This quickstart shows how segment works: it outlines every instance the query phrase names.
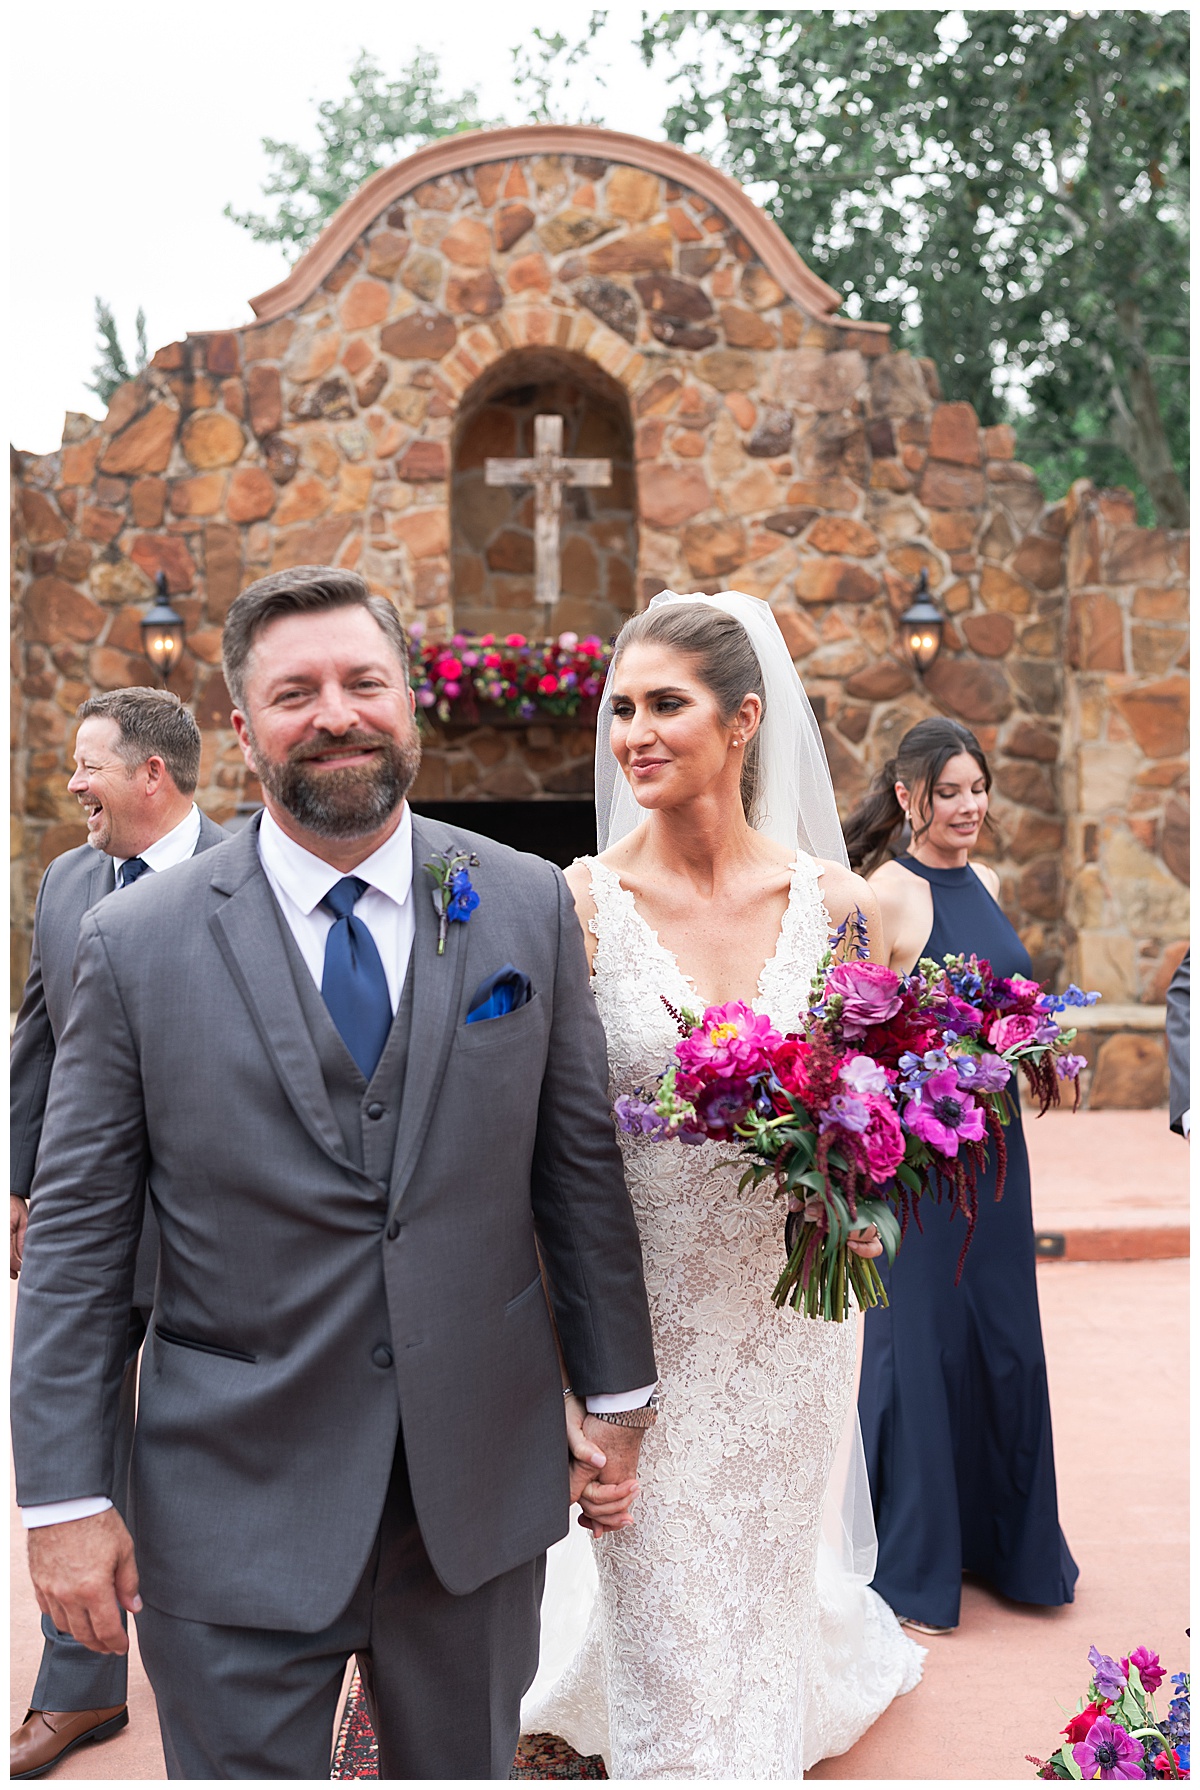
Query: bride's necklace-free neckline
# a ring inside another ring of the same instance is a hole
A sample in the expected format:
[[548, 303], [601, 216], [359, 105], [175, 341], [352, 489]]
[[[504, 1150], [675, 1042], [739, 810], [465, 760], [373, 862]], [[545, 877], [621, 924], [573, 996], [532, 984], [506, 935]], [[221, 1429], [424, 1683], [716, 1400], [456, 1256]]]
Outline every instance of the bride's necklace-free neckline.
[[[691, 991], [703, 1011], [714, 1005], [729, 1004], [710, 1001], [700, 990], [694, 978], [682, 967], [675, 952], [664, 942], [638, 906], [636, 898], [621, 880], [618, 873], [594, 858], [591, 864], [611, 877], [620, 893], [628, 902], [638, 922], [654, 946], [668, 962], [678, 977]], [[763, 985], [769, 972], [778, 964], [788, 930], [788, 921], [793, 911], [797, 887], [804, 858], [798, 853], [791, 863], [788, 896], [774, 948], [760, 970], [752, 998], [743, 1004], [756, 1009], [763, 1000]], [[818, 895], [820, 872], [818, 868]]]

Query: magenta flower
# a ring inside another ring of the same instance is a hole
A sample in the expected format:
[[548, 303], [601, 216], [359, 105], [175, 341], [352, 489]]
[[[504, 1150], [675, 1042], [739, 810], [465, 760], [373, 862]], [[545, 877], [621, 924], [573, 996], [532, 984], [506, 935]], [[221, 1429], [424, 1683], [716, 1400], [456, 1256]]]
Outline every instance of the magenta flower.
[[1029, 1042], [1036, 1034], [1039, 1028], [1039, 1021], [1032, 1016], [1015, 1014], [999, 1018], [988, 1028], [987, 1040], [997, 1052], [1002, 1052]]
[[841, 1027], [847, 1037], [861, 1036], [872, 1026], [884, 1023], [895, 1015], [902, 1005], [901, 980], [895, 973], [883, 966], [869, 962], [836, 964], [828, 973], [825, 991], [826, 1000], [834, 996], [842, 998]]
[[1073, 1746], [1074, 1759], [1085, 1781], [1098, 1776], [1102, 1779], [1139, 1779], [1143, 1777], [1142, 1763], [1143, 1749], [1124, 1727], [1105, 1716], [1097, 1718], [1085, 1739]]
[[906, 1142], [897, 1114], [886, 1095], [868, 1094], [863, 1097], [869, 1112], [869, 1122], [858, 1143], [859, 1152], [871, 1180], [877, 1185], [884, 1185], [891, 1179], [905, 1154]]
[[1138, 1646], [1127, 1659], [1122, 1659], [1121, 1664], [1127, 1675], [1130, 1664], [1137, 1668], [1143, 1689], [1148, 1694], [1155, 1694], [1166, 1676], [1159, 1655], [1143, 1646]]
[[928, 1079], [915, 1093], [904, 1110], [903, 1121], [908, 1130], [943, 1155], [952, 1158], [957, 1156], [959, 1140], [978, 1141], [984, 1136], [985, 1114], [969, 1094], [959, 1088], [956, 1069], [951, 1066]]
[[769, 1019], [739, 1001], [707, 1009], [701, 1023], [677, 1046], [677, 1061], [685, 1074], [734, 1078], [752, 1077], [769, 1069], [771, 1051], [782, 1043], [781, 1035], [774, 1030]]

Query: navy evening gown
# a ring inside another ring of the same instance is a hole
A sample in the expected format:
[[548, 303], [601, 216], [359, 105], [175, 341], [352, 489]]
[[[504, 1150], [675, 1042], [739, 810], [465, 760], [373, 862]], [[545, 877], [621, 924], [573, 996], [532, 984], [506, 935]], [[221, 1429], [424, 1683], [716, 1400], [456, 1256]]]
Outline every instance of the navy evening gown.
[[[946, 1203], [922, 1203], [922, 1231], [911, 1220], [894, 1266], [878, 1263], [891, 1303], [866, 1314], [859, 1409], [878, 1536], [878, 1563], [872, 1586], [898, 1614], [943, 1628], [958, 1625], [962, 1572], [978, 1574], [1009, 1599], [1049, 1606], [1072, 1602], [1078, 1571], [1059, 1526], [1047, 1378], [1037, 1293], [1029, 1163], [1019, 1110], [1006, 1130], [1007, 1170], [1002, 1200], [995, 1202], [995, 1161], [979, 1181], [977, 1226], [958, 1287], [953, 1282], [965, 1232], [965, 1218]], [[933, 928], [922, 957], [972, 952], [1002, 974], [1030, 975], [1031, 961], [1017, 934], [972, 867], [935, 870], [905, 856], [898, 862], [932, 886]]]

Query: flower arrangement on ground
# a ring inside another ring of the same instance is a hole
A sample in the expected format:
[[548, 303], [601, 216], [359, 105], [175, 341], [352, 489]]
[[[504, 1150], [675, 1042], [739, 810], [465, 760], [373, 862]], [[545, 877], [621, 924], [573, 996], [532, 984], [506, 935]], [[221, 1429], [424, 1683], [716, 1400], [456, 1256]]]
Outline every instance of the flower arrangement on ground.
[[789, 1210], [785, 1225], [786, 1266], [773, 1291], [774, 1303], [837, 1322], [849, 1314], [851, 1294], [862, 1309], [888, 1301], [874, 1263], [847, 1248], [852, 1229], [875, 1224], [891, 1261], [922, 1195], [953, 1198], [967, 1219], [959, 1273], [975, 1225], [977, 1183], [990, 1139], [998, 1161], [997, 1198], [1002, 1191], [1005, 1156], [1003, 1130], [1011, 1116], [1006, 1089], [1018, 1065], [1043, 1111], [1059, 1101], [1062, 1082], [1074, 1083], [1075, 1105], [1083, 1059], [1069, 1052], [1075, 1029], [1061, 1027], [1054, 1015], [1099, 999], [1072, 986], [1061, 996], [1047, 994], [1035, 980], [997, 977], [986, 961], [962, 957], [922, 961], [907, 977], [867, 960], [866, 928], [860, 913], [842, 925], [819, 966], [799, 1029], [786, 1035], [739, 1001], [707, 1009], [702, 1016], [672, 1010], [682, 1037], [657, 1083], [617, 1100], [614, 1114], [623, 1132], [688, 1144], [714, 1140], [738, 1145], [747, 1165], [742, 1187], [772, 1177]]
[[507, 636], [455, 634], [450, 641], [427, 640], [419, 621], [409, 630], [413, 647], [410, 677], [420, 711], [433, 711], [444, 723], [457, 711], [465, 720], [480, 720], [480, 704], [498, 708], [514, 719], [533, 720], [540, 714], [569, 718], [595, 716], [612, 650], [594, 635], [582, 639], [568, 631], [551, 640], [536, 642], [516, 632]]
[[1158, 1718], [1152, 1699], [1167, 1676], [1157, 1653], [1141, 1645], [1121, 1660], [1102, 1655], [1093, 1644], [1088, 1655], [1093, 1674], [1086, 1693], [1063, 1730], [1064, 1742], [1046, 1762], [1027, 1754], [1039, 1778], [1106, 1779], [1175, 1779], [1190, 1778], [1190, 1679], [1187, 1673], [1172, 1674], [1173, 1693], [1165, 1720]]

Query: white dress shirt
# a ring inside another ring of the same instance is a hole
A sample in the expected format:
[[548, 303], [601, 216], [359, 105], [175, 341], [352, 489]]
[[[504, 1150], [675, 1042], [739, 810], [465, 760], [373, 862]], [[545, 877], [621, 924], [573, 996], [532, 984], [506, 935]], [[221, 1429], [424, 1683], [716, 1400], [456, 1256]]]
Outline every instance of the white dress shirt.
[[[411, 812], [406, 802], [399, 825], [385, 843], [349, 873], [369, 884], [353, 910], [372, 932], [385, 972], [393, 1013], [397, 1010], [411, 956], [415, 927], [412, 897], [414, 861]], [[260, 822], [259, 853], [263, 870], [317, 989], [322, 985], [326, 939], [335, 918], [319, 905], [345, 874], [291, 839], [265, 809]], [[199, 835], [199, 813], [195, 808], [183, 823], [140, 855], [156, 872], [192, 854]], [[23, 1525], [28, 1528], [92, 1516], [112, 1506], [108, 1497], [96, 1496], [22, 1508]], [[589, 1412], [624, 1411], [645, 1405], [654, 1389], [652, 1385], [626, 1392], [588, 1396], [586, 1403]], [[190, 827], [190, 844], [183, 850], [180, 840]], [[177, 855], [167, 857], [168, 845]]]
[[[406, 802], [398, 826], [383, 845], [349, 872], [369, 885], [354, 907], [354, 913], [370, 930], [384, 967], [393, 1014], [398, 1006], [411, 955], [415, 926], [412, 897], [413, 871], [413, 840], [411, 812]], [[259, 855], [265, 874], [291, 932], [318, 989], [322, 983], [326, 942], [335, 917], [319, 905], [345, 874], [291, 839], [264, 809], [259, 834]]]
[[[158, 873], [189, 859], [194, 853], [199, 839], [201, 820], [200, 812], [194, 802], [182, 821], [138, 855], [151, 871]], [[127, 859], [113, 856], [114, 870], [119, 885], [120, 871]]]

